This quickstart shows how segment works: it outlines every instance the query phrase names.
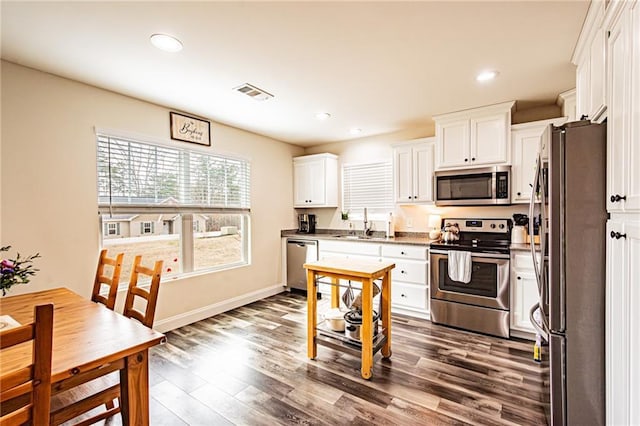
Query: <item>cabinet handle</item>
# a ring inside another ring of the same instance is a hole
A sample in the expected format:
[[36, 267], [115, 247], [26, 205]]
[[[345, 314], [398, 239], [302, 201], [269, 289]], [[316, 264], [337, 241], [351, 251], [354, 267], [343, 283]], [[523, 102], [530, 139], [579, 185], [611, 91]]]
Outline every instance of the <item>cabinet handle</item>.
[[401, 298], [402, 296], [403, 298], [407, 296], [405, 294], [401, 294]]
[[613, 238], [618, 239], [622, 238], [626, 239], [627, 235], [626, 234], [622, 234], [618, 232], [611, 231], [610, 235], [612, 239]]
[[401, 274], [406, 274], [406, 271], [405, 270], [401, 270]]
[[403, 251], [401, 251], [401, 255], [405, 255], [406, 253]]
[[621, 196], [618, 194], [610, 196], [610, 201], [613, 202], [618, 202], [622, 200], [625, 200], [626, 202], [626, 194], [625, 196]]
[[521, 280], [521, 277], [519, 276], [517, 276], [517, 280]]
[[463, 160], [466, 162], [468, 162], [468, 159], [466, 158]]
[[477, 159], [474, 157], [473, 156], [472, 161], [475, 161]]
[[521, 196], [521, 192], [517, 192], [517, 195], [520, 196]]

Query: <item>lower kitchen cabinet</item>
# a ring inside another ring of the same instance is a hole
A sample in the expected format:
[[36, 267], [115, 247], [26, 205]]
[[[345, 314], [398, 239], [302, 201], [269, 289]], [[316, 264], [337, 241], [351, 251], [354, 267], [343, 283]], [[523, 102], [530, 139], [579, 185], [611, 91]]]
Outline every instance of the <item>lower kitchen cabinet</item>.
[[607, 260], [605, 341], [606, 353], [606, 423], [612, 425], [640, 425], [640, 356], [640, 308], [640, 286], [636, 278], [640, 276], [640, 221], [629, 215], [619, 215], [620, 217], [612, 216], [607, 225]]
[[404, 314], [429, 319], [429, 291], [428, 280], [429, 274], [428, 247], [393, 244], [386, 244], [381, 247], [383, 260], [396, 263], [396, 268], [392, 270], [392, 311]]
[[537, 303], [539, 299], [539, 295], [538, 290], [531, 253], [527, 251], [514, 250], [511, 254], [511, 275], [510, 282], [511, 286], [510, 317], [510, 334], [513, 336], [531, 339], [535, 338], [536, 331], [531, 324], [530, 317], [530, 308]]
[[[347, 241], [320, 240], [319, 245], [319, 259], [336, 258], [350, 258], [375, 259], [393, 262], [396, 266], [392, 271], [391, 298], [392, 302], [391, 307], [394, 312], [425, 319], [429, 319], [429, 294], [428, 279], [429, 275], [428, 250], [427, 246], [422, 246], [395, 244], [377, 244]], [[324, 294], [331, 295], [331, 286], [327, 284], [319, 284], [319, 291]], [[360, 283], [355, 282], [352, 284], [354, 289], [359, 289]], [[341, 280], [341, 285], [347, 285], [347, 280]], [[341, 286], [340, 291], [342, 295], [346, 289]]]

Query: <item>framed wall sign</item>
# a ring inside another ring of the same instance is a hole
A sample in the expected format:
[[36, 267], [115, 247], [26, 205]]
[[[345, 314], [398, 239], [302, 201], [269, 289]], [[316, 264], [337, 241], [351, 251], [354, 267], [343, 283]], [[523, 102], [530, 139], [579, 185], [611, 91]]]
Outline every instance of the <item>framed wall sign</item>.
[[211, 146], [210, 131], [210, 122], [205, 120], [200, 119], [173, 112], [170, 112], [170, 125], [171, 139], [187, 142], [195, 143], [207, 146]]

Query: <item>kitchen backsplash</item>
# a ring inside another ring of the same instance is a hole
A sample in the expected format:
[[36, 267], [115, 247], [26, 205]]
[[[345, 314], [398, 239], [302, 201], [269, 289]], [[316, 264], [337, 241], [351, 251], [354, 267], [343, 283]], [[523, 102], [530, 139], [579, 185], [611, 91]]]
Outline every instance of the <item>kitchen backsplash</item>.
[[[430, 205], [399, 206], [393, 211], [395, 222], [395, 230], [402, 232], [429, 232], [428, 219], [430, 214], [438, 214], [442, 217], [481, 218], [512, 218], [514, 213], [528, 214], [528, 204], [518, 204], [509, 206], [482, 206], [460, 207], [437, 207]], [[341, 213], [339, 209], [323, 209], [300, 209], [299, 212], [313, 213], [317, 215], [317, 221], [316, 228], [323, 229], [349, 229], [349, 222], [351, 222], [356, 230], [363, 230], [362, 212], [351, 212], [351, 218], [348, 222], [341, 219]], [[369, 214], [374, 230], [384, 231], [385, 220], [376, 220]]]

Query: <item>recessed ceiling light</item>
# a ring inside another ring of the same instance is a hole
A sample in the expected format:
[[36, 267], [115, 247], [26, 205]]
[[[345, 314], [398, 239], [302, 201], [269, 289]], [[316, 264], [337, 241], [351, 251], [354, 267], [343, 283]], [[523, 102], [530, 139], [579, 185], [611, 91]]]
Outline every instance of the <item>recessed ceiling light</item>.
[[497, 77], [498, 73], [497, 71], [485, 71], [477, 75], [476, 80], [480, 82], [488, 81], [493, 79]]
[[151, 43], [157, 48], [164, 51], [171, 52], [177, 52], [182, 50], [183, 46], [180, 40], [174, 37], [164, 34], [153, 34], [150, 38]]
[[353, 128], [351, 129], [350, 130], [350, 134], [353, 135], [357, 135], [363, 132], [361, 128]]
[[316, 119], [321, 120], [325, 120], [331, 117], [331, 114], [330, 114], [326, 112], [320, 112], [315, 114]]

